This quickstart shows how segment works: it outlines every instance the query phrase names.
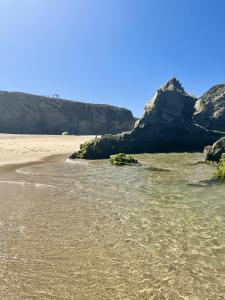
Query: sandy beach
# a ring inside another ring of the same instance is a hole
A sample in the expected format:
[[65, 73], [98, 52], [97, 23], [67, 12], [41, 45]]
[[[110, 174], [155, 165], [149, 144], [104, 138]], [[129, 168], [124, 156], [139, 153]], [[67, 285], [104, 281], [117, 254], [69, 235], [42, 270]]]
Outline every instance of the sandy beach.
[[0, 165], [20, 163], [23, 163], [40, 160], [45, 157], [57, 154], [71, 154], [75, 151], [79, 149], [80, 144], [93, 138], [95, 136], [71, 136], [49, 135], [30, 135], [8, 134], [0, 134]]

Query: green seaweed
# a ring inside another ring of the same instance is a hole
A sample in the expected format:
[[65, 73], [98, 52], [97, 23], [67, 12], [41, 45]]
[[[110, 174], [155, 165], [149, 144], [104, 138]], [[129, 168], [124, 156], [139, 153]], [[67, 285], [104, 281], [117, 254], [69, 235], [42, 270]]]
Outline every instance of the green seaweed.
[[225, 155], [224, 153], [221, 157], [221, 158], [218, 163], [217, 167], [216, 176], [219, 179], [225, 179]]
[[118, 153], [120, 154], [111, 155], [110, 157], [110, 161], [112, 165], [120, 166], [127, 165], [137, 164], [138, 162], [134, 157], [130, 155], [126, 155], [125, 153]]
[[70, 157], [72, 158], [82, 159], [86, 158], [86, 156], [88, 152], [89, 148], [91, 144], [90, 142], [86, 142], [80, 145], [80, 150], [75, 153]]

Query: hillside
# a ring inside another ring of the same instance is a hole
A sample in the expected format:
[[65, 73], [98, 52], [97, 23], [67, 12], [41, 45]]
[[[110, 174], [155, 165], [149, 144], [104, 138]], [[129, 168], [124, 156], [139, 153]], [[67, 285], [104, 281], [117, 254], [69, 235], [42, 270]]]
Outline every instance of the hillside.
[[72, 134], [95, 134], [116, 133], [129, 130], [133, 127], [134, 121], [133, 115], [129, 110], [108, 105], [100, 104], [91, 104], [74, 101], [52, 98], [17, 92], [10, 92], [0, 91], [0, 132], [9, 133], [43, 134], [60, 134], [64, 131], [67, 131]]

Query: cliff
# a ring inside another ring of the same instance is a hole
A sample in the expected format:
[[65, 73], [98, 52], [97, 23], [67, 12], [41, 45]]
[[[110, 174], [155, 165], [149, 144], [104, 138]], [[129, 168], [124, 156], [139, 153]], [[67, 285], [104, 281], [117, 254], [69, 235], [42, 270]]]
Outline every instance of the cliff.
[[208, 129], [212, 129], [216, 130], [225, 131], [225, 84], [220, 84], [214, 86], [200, 97], [196, 104], [196, 111], [194, 117], [194, 121], [202, 126], [203, 126]]
[[129, 130], [134, 126], [134, 119], [132, 114], [129, 110], [108, 105], [100, 104], [92, 104], [52, 98], [17, 92], [10, 92], [0, 91], [0, 132], [8, 133], [35, 134], [60, 134], [64, 131], [67, 131], [72, 134], [78, 134], [82, 135], [111, 133], [113, 134]]

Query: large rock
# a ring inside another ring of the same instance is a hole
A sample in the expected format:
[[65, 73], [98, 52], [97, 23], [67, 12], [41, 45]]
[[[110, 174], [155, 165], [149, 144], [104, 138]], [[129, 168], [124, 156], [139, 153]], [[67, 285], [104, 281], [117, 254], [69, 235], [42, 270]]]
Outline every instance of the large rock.
[[81, 158], [90, 159], [107, 158], [112, 154], [123, 152], [126, 153], [161, 152], [173, 152], [196, 151], [202, 151], [205, 146], [212, 143], [221, 137], [223, 134], [216, 132], [207, 130], [200, 126], [194, 124], [192, 119], [196, 98], [186, 93], [180, 83], [174, 77], [158, 90], [153, 98], [145, 107], [144, 115], [130, 132], [126, 132], [116, 135], [106, 135], [101, 138], [97, 138], [90, 142], [81, 145], [80, 150], [72, 155], [71, 158]]
[[197, 101], [196, 106], [196, 112], [194, 116], [194, 121], [198, 124], [199, 124], [208, 129], [218, 130], [221, 131], [225, 131], [225, 84], [219, 84], [221, 85], [216, 85], [213, 87], [208, 91]]
[[24, 93], [4, 92], [0, 92], [0, 132], [11, 133], [44, 134], [60, 134], [63, 132], [67, 131], [71, 134], [94, 134], [99, 135], [107, 133], [117, 133], [132, 129], [134, 125], [134, 119], [132, 114], [129, 110], [112, 106], [99, 104], [91, 104], [39, 96]]
[[219, 162], [220, 158], [221, 158], [223, 153], [225, 153], [225, 136], [217, 141], [211, 146], [206, 146], [204, 150], [204, 155], [206, 160], [210, 161], [214, 161]]

